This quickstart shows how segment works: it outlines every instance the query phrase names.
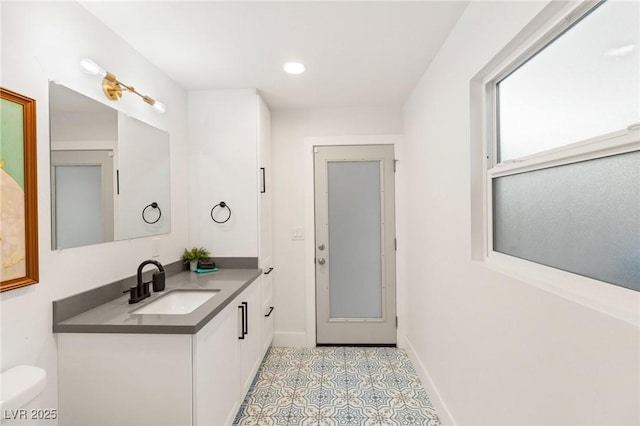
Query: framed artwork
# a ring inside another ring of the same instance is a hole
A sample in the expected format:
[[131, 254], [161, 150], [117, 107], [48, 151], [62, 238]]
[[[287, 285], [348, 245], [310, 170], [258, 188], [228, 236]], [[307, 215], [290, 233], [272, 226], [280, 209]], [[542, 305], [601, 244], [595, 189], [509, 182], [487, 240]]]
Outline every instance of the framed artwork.
[[0, 292], [37, 283], [39, 274], [38, 264], [37, 195], [36, 119], [36, 101], [6, 89], [0, 87], [0, 249], [1, 269]]

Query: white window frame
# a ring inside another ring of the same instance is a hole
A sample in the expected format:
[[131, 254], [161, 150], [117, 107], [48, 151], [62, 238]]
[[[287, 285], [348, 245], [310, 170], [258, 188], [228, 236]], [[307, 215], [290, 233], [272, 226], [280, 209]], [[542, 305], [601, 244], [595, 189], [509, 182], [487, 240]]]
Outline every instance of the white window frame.
[[586, 1], [577, 3], [569, 2], [562, 10], [554, 12], [554, 16], [532, 31], [528, 38], [510, 52], [502, 52], [502, 60], [489, 65], [489, 71], [484, 74], [481, 80], [482, 88], [481, 107], [483, 111], [481, 128], [483, 145], [483, 195], [483, 264], [489, 268], [578, 303], [636, 325], [640, 325], [640, 293], [626, 288], [497, 252], [493, 250], [493, 202], [492, 183], [494, 178], [636, 151], [640, 150], [640, 123], [631, 124], [628, 128], [523, 157], [498, 163], [497, 116], [497, 84], [504, 78], [567, 30], [578, 20], [598, 5], [600, 1]]

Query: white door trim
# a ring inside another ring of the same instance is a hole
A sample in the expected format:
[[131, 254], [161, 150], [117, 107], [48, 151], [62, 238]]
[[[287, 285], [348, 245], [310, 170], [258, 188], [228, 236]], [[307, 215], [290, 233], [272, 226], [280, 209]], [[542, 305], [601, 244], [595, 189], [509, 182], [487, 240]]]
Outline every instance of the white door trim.
[[396, 234], [399, 238], [398, 249], [396, 255], [396, 282], [397, 314], [400, 319], [398, 328], [397, 343], [399, 347], [404, 347], [404, 324], [405, 286], [404, 281], [405, 271], [403, 259], [405, 255], [401, 249], [403, 247], [401, 235], [404, 235], [405, 196], [403, 189], [407, 188], [405, 174], [401, 173], [403, 156], [402, 145], [403, 135], [359, 135], [355, 136], [311, 137], [304, 138], [304, 213], [305, 217], [304, 228], [306, 237], [304, 245], [305, 277], [304, 281], [306, 313], [306, 347], [316, 347], [316, 312], [315, 289], [315, 266], [313, 260], [315, 256], [314, 186], [314, 163], [313, 146], [349, 145], [394, 145], [395, 155], [399, 163], [395, 178], [396, 190]]

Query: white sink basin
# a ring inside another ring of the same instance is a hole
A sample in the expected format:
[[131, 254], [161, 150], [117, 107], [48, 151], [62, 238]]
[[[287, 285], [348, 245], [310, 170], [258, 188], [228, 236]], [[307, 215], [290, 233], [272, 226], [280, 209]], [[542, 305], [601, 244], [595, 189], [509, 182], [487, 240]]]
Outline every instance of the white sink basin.
[[192, 312], [217, 294], [220, 290], [175, 290], [148, 304], [133, 312], [135, 314], [150, 314], [173, 315], [178, 315], [187, 314]]

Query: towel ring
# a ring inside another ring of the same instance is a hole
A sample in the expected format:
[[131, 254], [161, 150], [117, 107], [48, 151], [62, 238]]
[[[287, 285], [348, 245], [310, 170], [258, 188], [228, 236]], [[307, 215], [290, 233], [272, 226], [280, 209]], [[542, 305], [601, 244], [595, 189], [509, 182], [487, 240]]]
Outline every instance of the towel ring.
[[[211, 210], [211, 211], [210, 215], [213, 221], [220, 224], [222, 223], [226, 223], [231, 217], [231, 210], [229, 206], [223, 201], [220, 202], [220, 203], [214, 206]], [[226, 219], [220, 221], [215, 219], [214, 216], [214, 211], [217, 207], [226, 208], [228, 211], [228, 215]]]
[[[162, 215], [162, 212], [157, 202], [152, 202], [152, 203], [148, 205], [143, 209], [142, 214], [142, 218], [145, 223], [149, 224], [153, 224], [157, 223], [160, 219]], [[154, 221], [148, 221], [145, 216], [146, 212], [148, 208], [150, 208], [157, 209], [159, 213], [158, 218]]]

